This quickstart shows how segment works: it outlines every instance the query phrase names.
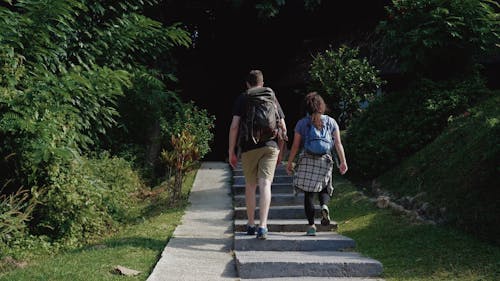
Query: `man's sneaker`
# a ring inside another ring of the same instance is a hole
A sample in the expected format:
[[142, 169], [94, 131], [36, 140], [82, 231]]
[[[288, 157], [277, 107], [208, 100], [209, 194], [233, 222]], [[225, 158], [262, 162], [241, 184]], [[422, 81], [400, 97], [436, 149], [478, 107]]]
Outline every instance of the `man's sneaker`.
[[322, 225], [326, 226], [330, 224], [330, 219], [328, 206], [324, 204], [324, 205], [321, 206], [321, 215], [322, 213], [321, 225]]
[[246, 234], [249, 235], [255, 235], [256, 230], [256, 226], [254, 224], [253, 226], [247, 225], [246, 228]]
[[257, 231], [257, 233], [256, 238], [261, 239], [266, 239], [267, 237], [268, 229], [264, 227], [259, 227]]
[[311, 227], [310, 225], [306, 233], [307, 236], [316, 236], [316, 229], [315, 225], [311, 225]]

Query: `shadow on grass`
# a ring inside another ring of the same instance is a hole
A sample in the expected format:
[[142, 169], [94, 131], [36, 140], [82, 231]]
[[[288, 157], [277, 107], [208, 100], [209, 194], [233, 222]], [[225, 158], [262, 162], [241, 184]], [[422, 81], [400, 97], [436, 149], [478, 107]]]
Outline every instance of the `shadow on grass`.
[[415, 223], [406, 218], [386, 210], [382, 210], [375, 208], [373, 203], [365, 198], [346, 182], [340, 182], [336, 194], [332, 197], [331, 207], [334, 218], [339, 224], [339, 233], [355, 240], [357, 245], [355, 250], [365, 255], [378, 260], [384, 265], [384, 277], [399, 280], [409, 279], [416, 280], [500, 280], [500, 248], [477, 240], [472, 237], [458, 231], [446, 227]]

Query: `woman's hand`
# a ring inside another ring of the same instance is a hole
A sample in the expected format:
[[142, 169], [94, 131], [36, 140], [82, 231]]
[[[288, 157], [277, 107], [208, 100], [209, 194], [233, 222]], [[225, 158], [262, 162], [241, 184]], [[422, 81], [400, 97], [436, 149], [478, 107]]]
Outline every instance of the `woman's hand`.
[[348, 168], [346, 163], [344, 162], [342, 162], [339, 167], [340, 174], [343, 175], [347, 172]]

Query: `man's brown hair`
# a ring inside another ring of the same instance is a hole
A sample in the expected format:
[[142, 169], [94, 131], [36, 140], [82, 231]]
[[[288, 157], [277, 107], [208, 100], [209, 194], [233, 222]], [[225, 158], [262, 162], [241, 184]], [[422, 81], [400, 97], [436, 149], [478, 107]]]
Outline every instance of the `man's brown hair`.
[[261, 71], [259, 70], [251, 70], [247, 76], [246, 82], [252, 87], [256, 86], [263, 83], [263, 75]]

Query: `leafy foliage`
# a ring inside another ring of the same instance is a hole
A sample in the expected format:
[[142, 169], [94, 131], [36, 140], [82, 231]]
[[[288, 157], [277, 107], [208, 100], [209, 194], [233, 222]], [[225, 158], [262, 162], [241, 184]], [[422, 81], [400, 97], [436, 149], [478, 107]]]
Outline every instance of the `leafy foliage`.
[[[262, 19], [267, 19], [272, 18], [278, 16], [280, 11], [286, 4], [287, 0], [260, 0], [251, 2], [255, 2], [254, 6], [257, 11], [258, 17]], [[322, 0], [304, 0], [303, 3], [305, 10], [313, 10], [317, 8], [321, 4]], [[235, 6], [242, 6], [245, 1], [241, 0], [229, 0]]]
[[497, 216], [499, 209], [500, 192], [497, 187], [498, 177], [498, 159], [500, 159], [500, 147], [498, 143], [500, 136], [500, 112], [498, 106], [500, 99], [498, 93], [475, 106], [451, 122], [448, 128], [434, 141], [411, 157], [406, 160], [398, 167], [382, 175], [380, 179], [383, 188], [394, 194], [408, 194], [413, 196], [420, 193], [426, 194], [424, 199], [437, 209], [445, 208], [444, 216], [449, 223], [477, 236], [499, 243], [500, 231]]
[[464, 71], [470, 71], [475, 61], [479, 56], [488, 52], [499, 50], [498, 40], [500, 39], [499, 20], [499, 13], [494, 11], [500, 7], [497, 2], [488, 0], [454, 0], [450, 1], [442, 0], [394, 0], [391, 5], [387, 7], [388, 19], [380, 23], [379, 29], [384, 37], [384, 45], [385, 53], [396, 55], [403, 70], [412, 73], [419, 73], [427, 77], [455, 75]]
[[181, 198], [184, 175], [194, 167], [200, 157], [199, 150], [195, 143], [196, 143], [195, 136], [188, 132], [185, 128], [180, 134], [174, 135], [171, 138], [171, 144], [173, 148], [171, 151], [163, 150], [161, 154], [163, 161], [165, 161], [174, 173], [174, 182], [171, 188], [171, 202], [174, 203], [178, 202]]
[[326, 99], [327, 103], [336, 114], [341, 117], [338, 119], [344, 124], [348, 123], [356, 113], [361, 111], [361, 104], [370, 101], [374, 98], [377, 88], [381, 86], [383, 82], [378, 76], [378, 72], [368, 62], [366, 58], [360, 59], [358, 57], [359, 50], [350, 48], [343, 46], [336, 51], [332, 50], [327, 50], [316, 55], [310, 66], [309, 74], [312, 80], [312, 88], [318, 90]]
[[[166, 122], [183, 106], [171, 107], [174, 102], [180, 103], [180, 99], [172, 89], [175, 83], [175, 61], [172, 52], [175, 47], [188, 47], [191, 43], [189, 34], [178, 23], [165, 28], [158, 22], [141, 15], [142, 8], [157, 1], [130, 0], [126, 1], [61, 0], [46, 2], [19, 0], [0, 4], [0, 158], [0, 184], [7, 187], [1, 193], [9, 194], [18, 190], [40, 201], [33, 212], [34, 216], [30, 223], [32, 232], [65, 241], [68, 245], [76, 245], [108, 231], [116, 222], [125, 220], [127, 216], [126, 208], [133, 185], [137, 188], [139, 179], [124, 160], [101, 156], [95, 159], [87, 158], [92, 151], [101, 150], [106, 146], [105, 139], [112, 143], [129, 141], [128, 135], [142, 133], [163, 117]], [[147, 109], [136, 114], [144, 120], [133, 121], [133, 106], [126, 107], [129, 98], [138, 107], [143, 106]], [[122, 137], [115, 140], [109, 137], [116, 127], [126, 128]], [[18, 212], [13, 205], [10, 212]], [[22, 205], [25, 212], [29, 207]]]
[[192, 139], [198, 150], [200, 159], [210, 151], [210, 145], [214, 137], [213, 129], [214, 129], [215, 116], [210, 115], [205, 109], [200, 109], [192, 102], [188, 103], [184, 103], [181, 110], [176, 113], [174, 120], [163, 120], [171, 122], [162, 122], [162, 129], [165, 133], [169, 132], [173, 135], [178, 135], [185, 131], [190, 132], [188, 133], [194, 137]]
[[97, 158], [90, 159], [80, 158], [59, 170], [49, 174], [52, 180], [51, 185], [43, 188], [36, 188], [46, 194], [40, 197], [41, 204], [35, 211], [32, 223], [38, 234], [43, 234], [55, 239], [60, 240], [69, 245], [76, 245], [107, 233], [116, 226], [116, 222], [123, 221], [131, 217], [128, 211], [130, 201], [134, 200], [132, 194], [141, 188], [141, 181], [137, 173], [132, 170], [129, 163], [120, 158], [111, 158], [105, 154]]
[[8, 244], [15, 239], [18, 239], [25, 234], [26, 226], [29, 220], [34, 207], [35, 207], [35, 200], [29, 198], [28, 192], [24, 190], [20, 190], [15, 193], [10, 195], [0, 195], [0, 235], [2, 243]]
[[392, 168], [403, 160], [434, 140], [447, 126], [449, 121], [455, 116], [462, 113], [472, 104], [490, 93], [484, 86], [484, 81], [477, 75], [470, 78], [464, 78], [463, 80], [443, 82], [434, 82], [428, 79], [417, 80], [412, 84], [413, 88], [405, 91], [393, 93], [377, 97], [362, 115], [354, 119], [347, 132], [345, 144], [346, 154], [350, 157], [351, 174], [365, 178], [371, 179]]

